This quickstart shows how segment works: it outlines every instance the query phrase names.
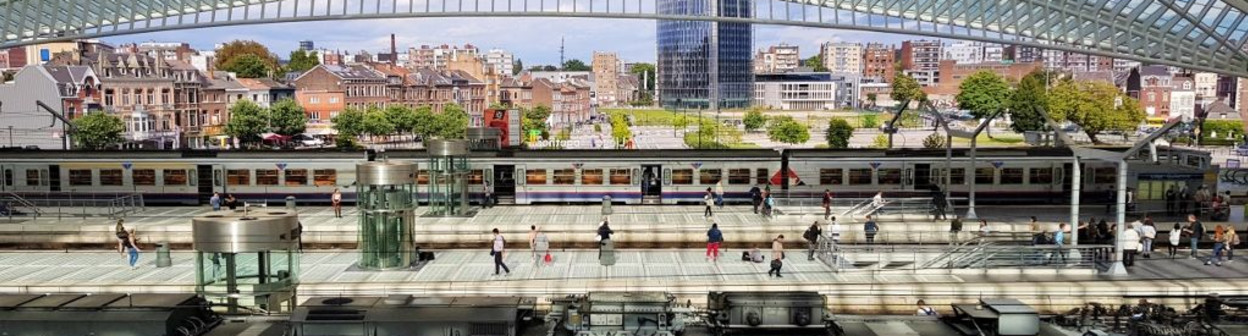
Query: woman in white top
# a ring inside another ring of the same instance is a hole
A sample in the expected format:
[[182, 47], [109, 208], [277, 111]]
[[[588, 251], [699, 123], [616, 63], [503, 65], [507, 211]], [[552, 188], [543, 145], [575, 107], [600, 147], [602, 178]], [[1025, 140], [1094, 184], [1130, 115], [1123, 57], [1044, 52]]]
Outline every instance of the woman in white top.
[[1182, 229], [1181, 224], [1175, 223], [1173, 229], [1169, 232], [1168, 236], [1170, 244], [1168, 248], [1169, 256], [1173, 259], [1177, 253], [1178, 248], [1182, 234]]
[[496, 227], [492, 231], [494, 235], [493, 237], [491, 254], [494, 259], [495, 275], [499, 275], [499, 268], [501, 267], [509, 276], [510, 270], [503, 262], [503, 256], [505, 249], [505, 240]]
[[833, 249], [835, 250], [839, 245], [842, 230], [842, 226], [837, 220], [835, 216], [830, 217], [831, 223], [830, 230], [831, 238], [833, 242]]
[[339, 190], [335, 188], [331, 196], [331, 201], [334, 212], [336, 218], [341, 218], [341, 206], [342, 196]]

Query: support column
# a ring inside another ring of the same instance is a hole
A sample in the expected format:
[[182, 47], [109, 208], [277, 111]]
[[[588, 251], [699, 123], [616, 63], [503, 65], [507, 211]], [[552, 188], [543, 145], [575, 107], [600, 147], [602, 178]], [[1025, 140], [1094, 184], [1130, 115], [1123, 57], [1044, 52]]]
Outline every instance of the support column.
[[1124, 254], [1124, 246], [1122, 240], [1123, 234], [1125, 230], [1126, 198], [1127, 168], [1127, 164], [1125, 159], [1118, 162], [1119, 167], [1117, 189], [1117, 197], [1116, 201], [1117, 209], [1115, 237], [1114, 242], [1115, 259], [1108, 271], [1107, 274], [1115, 276], [1124, 276], [1128, 274], [1122, 261]]
[[1078, 231], [1080, 211], [1082, 176], [1082, 167], [1078, 156], [1074, 156], [1071, 172], [1072, 176], [1071, 181], [1071, 207], [1070, 212], [1071, 242], [1071, 246], [1078, 246]]
[[978, 132], [977, 132], [971, 136], [971, 143], [970, 154], [971, 152], [970, 169], [971, 177], [968, 198], [968, 206], [965, 218], [969, 220], [973, 220], [977, 219], [977, 215], [975, 211], [976, 201], [976, 192], [978, 171], [977, 162], [977, 138]]

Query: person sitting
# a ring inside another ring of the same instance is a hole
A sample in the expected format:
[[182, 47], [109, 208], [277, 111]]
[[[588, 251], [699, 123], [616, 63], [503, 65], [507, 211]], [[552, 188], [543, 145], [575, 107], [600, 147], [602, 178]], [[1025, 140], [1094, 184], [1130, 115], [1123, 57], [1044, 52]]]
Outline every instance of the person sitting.
[[759, 248], [755, 247], [749, 253], [750, 261], [756, 263], [763, 263], [764, 261], [764, 256]]

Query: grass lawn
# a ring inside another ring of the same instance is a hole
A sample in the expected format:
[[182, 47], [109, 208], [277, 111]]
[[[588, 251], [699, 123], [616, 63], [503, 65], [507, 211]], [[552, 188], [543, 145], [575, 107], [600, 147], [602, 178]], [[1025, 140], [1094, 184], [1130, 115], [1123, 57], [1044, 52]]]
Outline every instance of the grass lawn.
[[[999, 131], [993, 134], [993, 138], [989, 138], [986, 132], [980, 134], [977, 138], [977, 145], [983, 145], [1010, 146], [1020, 146], [1024, 145], [1024, 139], [1021, 134], [1017, 134], [1008, 132], [1003, 132]], [[971, 140], [962, 138], [953, 138], [954, 145], [965, 145], [969, 146]]]

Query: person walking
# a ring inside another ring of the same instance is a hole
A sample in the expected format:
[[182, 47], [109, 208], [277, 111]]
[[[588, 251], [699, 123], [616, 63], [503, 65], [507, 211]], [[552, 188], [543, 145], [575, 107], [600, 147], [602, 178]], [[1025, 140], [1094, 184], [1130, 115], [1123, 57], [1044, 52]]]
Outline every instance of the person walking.
[[1131, 222], [1123, 231], [1122, 237], [1123, 255], [1123, 266], [1130, 267], [1134, 265], [1135, 257], [1140, 247], [1141, 236], [1134, 226], [1139, 222]]
[[831, 224], [830, 228], [831, 232], [831, 237], [833, 244], [833, 249], [834, 251], [838, 249], [840, 243], [842, 230], [842, 226], [834, 215], [830, 218]]
[[221, 198], [219, 193], [218, 192], [214, 192], [210, 199], [210, 204], [213, 211], [219, 211], [221, 207]]
[[1206, 231], [1202, 224], [1194, 214], [1188, 214], [1188, 226], [1182, 231], [1189, 237], [1190, 249], [1190, 259], [1196, 259], [1198, 254], [1198, 244], [1203, 237]]
[[802, 236], [807, 241], [808, 253], [808, 260], [813, 260], [815, 259], [814, 255], [818, 247], [818, 241], [822, 234], [822, 230], [819, 225], [818, 221], [815, 221]]
[[118, 235], [118, 252], [126, 256], [128, 253], [128, 261], [129, 265], [133, 270], [138, 268], [137, 263], [141, 249], [138, 247], [137, 242], [136, 234], [134, 229], [130, 229], [129, 231], [121, 231]]
[[1228, 224], [1224, 233], [1226, 242], [1225, 246], [1223, 247], [1226, 252], [1227, 260], [1228, 263], [1233, 261], [1233, 251], [1236, 246], [1240, 244], [1240, 240], [1234, 226], [1230, 224]]
[[341, 207], [342, 197], [341, 192], [336, 187], [331, 195], [331, 202], [336, 219], [337, 218], [341, 218]]
[[758, 214], [760, 205], [761, 205], [763, 200], [762, 194], [761, 190], [756, 183], [749, 191], [750, 196], [754, 215], [755, 214]]
[[493, 207], [493, 196], [492, 189], [488, 181], [484, 181], [482, 188], [482, 197], [481, 204], [483, 208], [487, 209]]
[[229, 210], [236, 210], [238, 203], [237, 199], [231, 194], [227, 194], [226, 199], [226, 204]]
[[1178, 249], [1180, 242], [1181, 236], [1183, 236], [1184, 232], [1182, 227], [1179, 223], [1175, 223], [1173, 228], [1168, 234], [1169, 242], [1170, 244], [1168, 248], [1169, 256], [1173, 259], [1177, 254]]
[[1146, 217], [1145, 221], [1137, 226], [1141, 239], [1141, 253], [1144, 259], [1151, 259], [1151, 253], [1157, 232], [1156, 228], [1153, 223], [1151, 217]]
[[1029, 228], [1029, 232], [1031, 235], [1031, 245], [1034, 246], [1040, 244], [1043, 234], [1040, 224], [1035, 216], [1030, 216]]
[[1059, 223], [1058, 229], [1054, 235], [1054, 239], [1055, 249], [1052, 256], [1049, 259], [1050, 264], [1055, 258], [1060, 259], [1062, 264], [1066, 264], [1067, 262], [1063, 248], [1065, 244], [1066, 231], [1068, 230], [1068, 225], [1065, 223]]
[[770, 218], [773, 214], [774, 208], [774, 199], [770, 192], [764, 192], [765, 196], [764, 197], [764, 202], [763, 206], [764, 210], [764, 217]]
[[824, 210], [824, 219], [827, 220], [831, 215], [831, 209], [832, 195], [829, 189], [825, 189], [825, 192], [823, 193], [821, 205]]
[[959, 244], [959, 235], [963, 228], [963, 224], [960, 216], [955, 214], [955, 218], [950, 221], [949, 240], [951, 245], [955, 245]]
[[491, 255], [494, 259], [495, 276], [500, 275], [500, 266], [509, 276], [510, 270], [504, 262], [505, 244], [505, 239], [498, 229], [494, 228], [492, 231], [493, 235], [492, 244]]
[[531, 253], [531, 260], [536, 262], [540, 260], [536, 244], [536, 240], [539, 234], [539, 230], [535, 225], [531, 225], [530, 230], [528, 234], [528, 241]]
[[704, 217], [708, 218], [713, 216], [712, 208], [714, 204], [715, 197], [713, 195], [711, 188], [707, 188], [704, 196], [703, 203], [705, 204]]
[[779, 235], [777, 238], [773, 239], [772, 248], [772, 260], [770, 264], [769, 276], [782, 277], [781, 273], [781, 269], [783, 265], [784, 253], [783, 241], [785, 236]]
[[717, 262], [719, 251], [721, 244], [724, 240], [722, 233], [718, 227], [717, 223], [713, 223], [707, 234], [707, 243], [706, 256], [709, 262]]
[[879, 226], [878, 225], [872, 216], [868, 215], [866, 218], [867, 220], [864, 224], [864, 232], [867, 246], [873, 245], [875, 237], [879, 230]]
[[122, 238], [128, 236], [128, 232], [124, 226], [124, 219], [118, 219], [115, 225], [114, 233], [116, 237], [119, 242], [126, 238]]
[[604, 217], [597, 231], [599, 242], [599, 252], [598, 257], [601, 258], [603, 245], [604, 246], [610, 243], [610, 237], [614, 232], [609, 226], [609, 222], [608, 218]]
[[1211, 256], [1206, 260], [1205, 265], [1211, 265], [1222, 266], [1222, 259], [1223, 249], [1226, 244], [1226, 236], [1224, 231], [1225, 229], [1220, 224], [1215, 226], [1213, 238], [1214, 243]]
[[721, 178], [715, 185], [715, 198], [716, 196], [715, 202], [718, 207], [722, 210], [725, 204], [725, 194], [723, 185], [723, 181]]

